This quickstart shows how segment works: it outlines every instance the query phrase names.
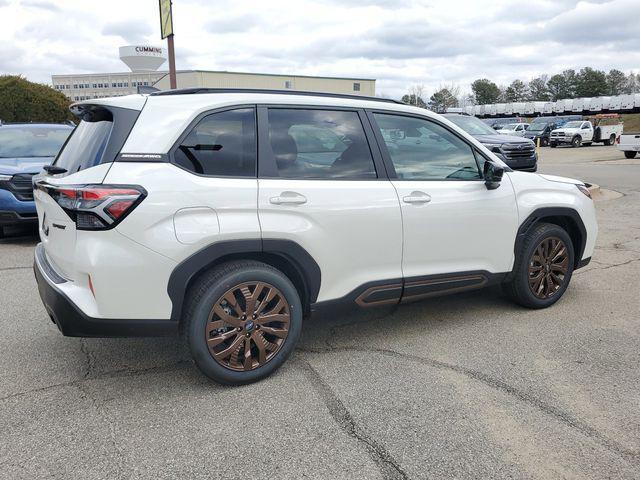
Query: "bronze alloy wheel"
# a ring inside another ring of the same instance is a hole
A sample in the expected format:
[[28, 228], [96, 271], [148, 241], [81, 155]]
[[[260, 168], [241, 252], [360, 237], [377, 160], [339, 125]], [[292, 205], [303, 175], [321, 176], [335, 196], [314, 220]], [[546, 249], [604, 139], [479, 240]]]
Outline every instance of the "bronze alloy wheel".
[[567, 248], [563, 240], [556, 237], [548, 237], [541, 241], [534, 251], [529, 263], [528, 272], [528, 280], [529, 286], [534, 296], [540, 299], [546, 299], [551, 297], [558, 291], [565, 281], [569, 265], [569, 257]]
[[217, 300], [209, 314], [205, 331], [205, 335], [210, 355], [223, 367], [236, 371], [251, 371], [269, 362], [281, 348], [289, 332], [290, 314], [288, 302], [282, 293], [274, 286], [265, 282], [247, 282], [235, 286], [227, 291]]

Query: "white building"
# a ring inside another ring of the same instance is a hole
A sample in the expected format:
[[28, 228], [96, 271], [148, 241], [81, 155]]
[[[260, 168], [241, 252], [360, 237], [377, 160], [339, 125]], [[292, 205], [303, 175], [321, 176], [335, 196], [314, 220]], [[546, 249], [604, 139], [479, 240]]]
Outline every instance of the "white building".
[[159, 67], [166, 61], [166, 53], [164, 48], [145, 45], [133, 45], [119, 48], [120, 58], [131, 70], [130, 72], [54, 75], [52, 75], [52, 86], [66, 95], [70, 100], [75, 101], [96, 98], [119, 96], [137, 93], [137, 86], [150, 86], [165, 75], [166, 71], [158, 71]]
[[[52, 87], [62, 92], [72, 101], [127, 95], [137, 93], [137, 86], [153, 86], [161, 90], [169, 89], [169, 76], [167, 71], [157, 71], [166, 60], [166, 53], [163, 48], [143, 45], [124, 46], [119, 49], [120, 59], [132, 70], [128, 72], [52, 75]], [[371, 96], [375, 96], [375, 79], [314, 76], [195, 70], [177, 71], [177, 88], [243, 88], [309, 91]]]
[[[335, 77], [328, 77], [297, 75], [218, 71], [194, 70], [176, 71], [177, 88], [235, 88], [279, 90], [291, 90], [321, 92], [356, 95], [375, 96], [375, 79]], [[165, 73], [153, 86], [161, 90], [169, 89], [169, 75]]]

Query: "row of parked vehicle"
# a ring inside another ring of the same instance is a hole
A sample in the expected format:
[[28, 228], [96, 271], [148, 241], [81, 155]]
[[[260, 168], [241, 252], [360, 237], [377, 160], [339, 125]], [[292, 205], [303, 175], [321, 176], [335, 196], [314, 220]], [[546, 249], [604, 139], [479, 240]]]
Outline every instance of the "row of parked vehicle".
[[483, 121], [496, 130], [499, 134], [529, 138], [538, 145], [555, 147], [562, 144], [569, 144], [574, 147], [596, 143], [602, 143], [606, 145], [613, 145], [623, 132], [623, 124], [621, 118], [618, 114], [599, 114], [591, 116], [576, 115], [544, 117], [535, 117], [531, 123], [525, 122], [523, 118], [517, 117], [498, 119], [484, 119]]
[[625, 113], [640, 112], [640, 93], [614, 96], [604, 96], [588, 98], [563, 99], [553, 102], [538, 101], [524, 102], [499, 103], [483, 105], [473, 105], [461, 108], [464, 113], [480, 117], [492, 117], [510, 115], [544, 115], [577, 113], [581, 114], [596, 113]]

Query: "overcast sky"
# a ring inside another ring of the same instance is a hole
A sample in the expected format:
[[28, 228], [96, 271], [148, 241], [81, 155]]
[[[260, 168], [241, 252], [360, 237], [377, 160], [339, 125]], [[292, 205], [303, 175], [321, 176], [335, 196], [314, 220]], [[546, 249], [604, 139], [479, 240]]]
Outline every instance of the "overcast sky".
[[[486, 77], [506, 85], [516, 78], [527, 80], [542, 73], [555, 73], [566, 68], [578, 68], [587, 65], [606, 70], [612, 69], [640, 72], [640, 0], [487, 0], [291, 0], [246, 1], [242, 0], [173, 0], [177, 69], [198, 69], [377, 78], [377, 94], [399, 97], [413, 84], [425, 84], [428, 97], [439, 85], [458, 84], [464, 93], [475, 78]], [[0, 16], [5, 34], [0, 46], [0, 74], [21, 74], [34, 81], [50, 83], [52, 74], [127, 71], [118, 58], [118, 47], [126, 44], [143, 43], [166, 46], [160, 39], [158, 0], [0, 0]]]

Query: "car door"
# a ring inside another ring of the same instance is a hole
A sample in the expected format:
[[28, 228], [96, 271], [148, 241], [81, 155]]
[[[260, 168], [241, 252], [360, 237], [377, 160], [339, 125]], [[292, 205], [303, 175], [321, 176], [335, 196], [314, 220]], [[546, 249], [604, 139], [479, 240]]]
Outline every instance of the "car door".
[[[259, 107], [259, 150], [260, 154], [258, 208], [263, 241], [285, 239], [295, 242], [307, 251], [321, 268], [321, 283], [317, 301], [321, 302], [351, 296], [362, 305], [397, 301], [401, 293], [402, 220], [399, 203], [393, 186], [387, 177], [377, 145], [370, 147], [371, 131], [363, 112], [353, 109], [323, 108], [287, 106]], [[406, 141], [406, 134], [401, 140], [410, 149], [415, 149], [416, 141]], [[381, 288], [369, 289], [375, 285]]]
[[[434, 120], [421, 117], [400, 115], [379, 111], [369, 115], [382, 149], [386, 167], [399, 197], [403, 220], [403, 246], [402, 269], [406, 281], [405, 296], [418, 296], [427, 294], [434, 288], [457, 288], [462, 285], [485, 284], [493, 274], [510, 271], [513, 263], [515, 238], [518, 220], [515, 195], [507, 174], [498, 189], [487, 190], [478, 165], [479, 152], [460, 134]], [[421, 151], [408, 151], [386, 134], [391, 129], [400, 131], [416, 129], [424, 133]], [[446, 279], [435, 287], [431, 281], [434, 275], [436, 279]]]

